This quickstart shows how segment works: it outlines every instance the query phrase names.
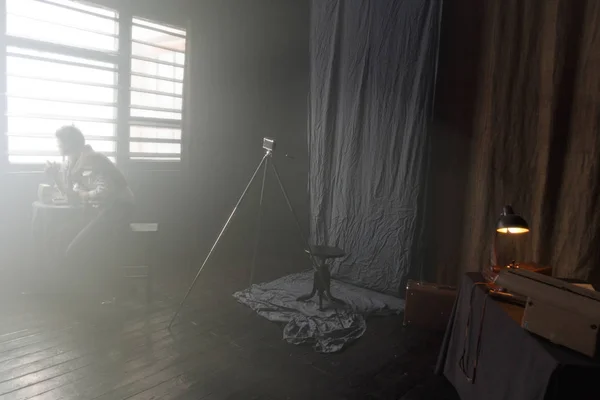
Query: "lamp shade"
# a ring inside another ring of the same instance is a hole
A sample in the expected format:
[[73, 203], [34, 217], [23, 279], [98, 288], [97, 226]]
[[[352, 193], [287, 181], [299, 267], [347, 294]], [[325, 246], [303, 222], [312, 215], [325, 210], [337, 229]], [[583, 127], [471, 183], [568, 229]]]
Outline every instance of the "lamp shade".
[[520, 216], [515, 213], [511, 206], [507, 205], [503, 209], [502, 213], [496, 225], [496, 231], [500, 233], [517, 234], [525, 233], [529, 232], [529, 227], [527, 222]]

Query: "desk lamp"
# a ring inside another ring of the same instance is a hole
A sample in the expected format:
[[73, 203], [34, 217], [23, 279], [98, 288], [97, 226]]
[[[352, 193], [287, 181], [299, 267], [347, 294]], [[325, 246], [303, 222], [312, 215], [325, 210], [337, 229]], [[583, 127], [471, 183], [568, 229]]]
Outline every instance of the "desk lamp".
[[484, 269], [483, 274], [487, 281], [494, 281], [496, 276], [500, 269], [498, 266], [496, 247], [497, 237], [498, 233], [505, 234], [521, 234], [529, 232], [529, 228], [525, 219], [515, 213], [513, 209], [510, 205], [505, 205], [497, 222], [492, 244], [492, 248], [491, 267]]

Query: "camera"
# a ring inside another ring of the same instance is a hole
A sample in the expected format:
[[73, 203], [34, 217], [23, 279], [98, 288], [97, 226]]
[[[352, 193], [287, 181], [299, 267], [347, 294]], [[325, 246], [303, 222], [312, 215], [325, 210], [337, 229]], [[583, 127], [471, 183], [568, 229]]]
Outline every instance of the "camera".
[[269, 138], [265, 137], [264, 139], [263, 137], [263, 149], [267, 151], [272, 152], [275, 150], [275, 141], [273, 138]]

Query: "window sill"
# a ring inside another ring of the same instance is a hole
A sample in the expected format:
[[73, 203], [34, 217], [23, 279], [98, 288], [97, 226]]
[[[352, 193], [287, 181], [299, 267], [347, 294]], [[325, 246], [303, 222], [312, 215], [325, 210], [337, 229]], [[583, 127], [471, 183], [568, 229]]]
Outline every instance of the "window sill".
[[43, 175], [44, 173], [45, 166], [41, 165], [10, 164], [5, 167], [3, 171], [5, 175]]

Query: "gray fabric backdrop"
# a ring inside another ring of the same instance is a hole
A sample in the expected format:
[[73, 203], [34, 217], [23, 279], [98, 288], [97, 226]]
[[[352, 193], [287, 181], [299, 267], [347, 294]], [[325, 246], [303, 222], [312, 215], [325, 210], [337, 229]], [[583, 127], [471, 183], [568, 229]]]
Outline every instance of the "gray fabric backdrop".
[[334, 265], [333, 272], [338, 279], [382, 292], [397, 293], [407, 278], [421, 268], [425, 180], [428, 163], [428, 127], [432, 110], [441, 9], [441, 0], [313, 0], [311, 4], [311, 76], [309, 106], [309, 188], [311, 204], [311, 238], [313, 242], [337, 245], [346, 250], [349, 256]]

